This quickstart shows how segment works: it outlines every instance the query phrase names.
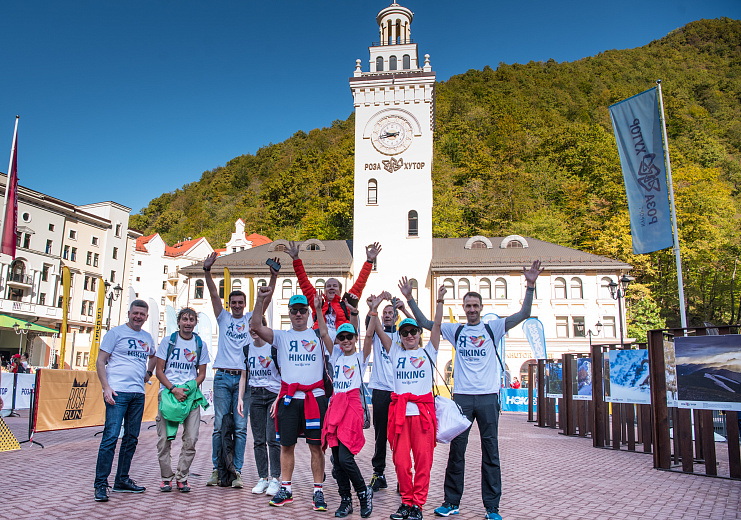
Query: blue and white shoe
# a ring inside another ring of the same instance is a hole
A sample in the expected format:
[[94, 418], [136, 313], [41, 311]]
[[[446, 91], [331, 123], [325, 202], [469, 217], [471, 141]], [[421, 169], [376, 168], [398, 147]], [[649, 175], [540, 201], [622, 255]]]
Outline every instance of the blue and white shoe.
[[502, 517], [495, 508], [487, 508], [487, 511], [484, 518], [487, 520], [502, 520]]
[[455, 515], [459, 514], [459, 505], [454, 505], [448, 502], [444, 502], [442, 505], [434, 510], [434, 513], [436, 516], [447, 517], [451, 515]]

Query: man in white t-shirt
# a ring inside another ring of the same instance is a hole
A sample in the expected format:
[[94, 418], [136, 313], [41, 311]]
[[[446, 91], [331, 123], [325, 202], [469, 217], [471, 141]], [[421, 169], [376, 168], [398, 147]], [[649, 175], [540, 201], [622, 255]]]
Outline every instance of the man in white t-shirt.
[[[536, 281], [541, 272], [540, 261], [535, 260], [529, 270], [522, 268], [527, 284], [526, 294], [520, 311], [506, 318], [481, 322], [482, 298], [479, 293], [469, 292], [463, 296], [463, 304], [467, 319], [467, 324], [442, 323], [442, 336], [454, 346], [456, 354], [453, 376], [454, 380], [454, 400], [461, 408], [468, 419], [477, 421], [481, 439], [482, 463], [482, 498], [486, 511], [485, 520], [500, 520], [499, 507], [501, 496], [501, 473], [498, 448], [498, 420], [501, 407], [499, 393], [504, 364], [496, 347], [505, 333], [529, 317]], [[442, 505], [435, 509], [435, 515], [444, 517], [458, 514], [465, 481], [465, 454], [470, 428], [451, 441], [444, 485], [445, 498]], [[431, 328], [431, 322], [427, 320], [412, 297], [411, 284], [401, 288], [419, 324], [425, 328]]]
[[250, 326], [263, 340], [276, 347], [281, 379], [281, 389], [275, 406], [276, 414], [277, 437], [281, 445], [281, 488], [271, 500], [269, 505], [282, 506], [293, 501], [291, 482], [295, 461], [294, 451], [298, 436], [304, 433], [311, 455], [311, 466], [314, 479], [313, 509], [319, 511], [327, 511], [327, 505], [324, 500], [323, 487], [325, 461], [321, 443], [321, 432], [328, 401], [324, 391], [323, 379], [324, 369], [324, 349], [321, 340], [307, 325], [310, 311], [307, 299], [304, 295], [293, 295], [289, 301], [289, 312], [292, 328], [287, 331], [270, 329], [261, 322], [264, 303], [272, 297], [273, 287], [259, 287], [254, 313], [251, 319]]
[[155, 342], [150, 334], [141, 328], [148, 318], [148, 304], [142, 300], [133, 300], [129, 310], [127, 323], [113, 328], [106, 333], [102, 340], [96, 364], [97, 374], [101, 384], [106, 408], [105, 424], [97, 458], [94, 497], [97, 502], [108, 502], [108, 477], [111, 471], [119, 432], [123, 422], [124, 430], [119, 455], [116, 475], [113, 488], [113, 492], [142, 493], [146, 487], [139, 486], [129, 476], [131, 461], [136, 449], [145, 403], [145, 383], [149, 381], [154, 367]]
[[[160, 381], [160, 406], [163, 392], [170, 392], [180, 403], [188, 399], [188, 389], [180, 386], [195, 380], [196, 389], [206, 377], [206, 368], [210, 358], [207, 346], [193, 331], [197, 323], [197, 313], [192, 309], [187, 307], [180, 310], [177, 317], [178, 332], [163, 338], [156, 352], [157, 377]], [[162, 481], [160, 487], [160, 491], [168, 492], [172, 490], [171, 480], [175, 479], [178, 492], [190, 492], [190, 487], [187, 482], [190, 467], [194, 458], [200, 423], [200, 406], [195, 406], [183, 422], [182, 444], [177, 467], [177, 473], [173, 473], [171, 463], [171, 441], [168, 437], [167, 422], [162, 416], [162, 407], [156, 419], [158, 439], [157, 448]]]
[[[237, 290], [231, 292], [228, 296], [230, 312], [224, 309], [220, 295], [211, 275], [211, 269], [219, 254], [215, 252], [204, 260], [203, 269], [218, 327], [218, 349], [213, 365], [215, 372], [213, 385], [214, 427], [212, 438], [212, 455], [213, 473], [207, 482], [208, 486], [218, 486], [218, 455], [221, 444], [221, 426], [223, 415], [232, 412], [236, 428], [233, 461], [238, 476], [232, 483], [233, 488], [243, 488], [241, 475], [246, 444], [248, 415], [242, 416], [237, 413], [239, 394], [239, 384], [245, 365], [244, 347], [252, 342], [248, 327], [252, 312], [245, 313], [247, 298], [244, 292]], [[277, 279], [277, 271], [271, 267], [270, 287], [274, 287]], [[249, 395], [245, 395], [245, 400], [249, 404]], [[279, 259], [275, 258], [275, 262], [280, 265]]]

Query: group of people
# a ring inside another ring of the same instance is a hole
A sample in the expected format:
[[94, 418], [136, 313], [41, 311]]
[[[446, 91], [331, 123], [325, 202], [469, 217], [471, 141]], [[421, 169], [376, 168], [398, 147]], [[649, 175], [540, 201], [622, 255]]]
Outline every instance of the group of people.
[[28, 357], [26, 353], [21, 354], [15, 354], [11, 356], [10, 361], [6, 363], [4, 359], [0, 364], [3, 370], [12, 373], [31, 373], [31, 367], [29, 366]]
[[[237, 290], [228, 295], [229, 311], [224, 309], [210, 271], [218, 255], [213, 254], [204, 261], [203, 267], [219, 331], [213, 388], [214, 422], [212, 450], [213, 472], [206, 484], [241, 488], [247, 424], [251, 424], [258, 478], [252, 492], [270, 495], [269, 505], [279, 507], [293, 502], [292, 478], [296, 461], [295, 450], [299, 437], [304, 437], [311, 453], [310, 465], [313, 476], [313, 510], [328, 511], [323, 486], [325, 479], [325, 450], [331, 449], [332, 477], [336, 480], [341, 501], [334, 515], [342, 519], [353, 512], [352, 489], [356, 492], [361, 517], [367, 518], [373, 510], [373, 493], [389, 487], [386, 476], [386, 444], [390, 445], [401, 501], [398, 510], [390, 515], [391, 520], [421, 519], [429, 488], [437, 427], [433, 390], [440, 337], [452, 343], [456, 351], [453, 398], [470, 421], [477, 420], [482, 452], [482, 493], [487, 519], [500, 519], [501, 480], [498, 449], [499, 383], [504, 367], [496, 347], [505, 332], [529, 317], [535, 282], [541, 270], [539, 261], [523, 271], [528, 287], [521, 311], [510, 317], [481, 322], [482, 298], [473, 291], [463, 296], [467, 324], [442, 323], [445, 288], [437, 290], [434, 320], [427, 319], [412, 296], [412, 285], [403, 277], [398, 286], [408, 305], [385, 292], [367, 297], [366, 336], [360, 346], [358, 303], [381, 246], [377, 242], [366, 248], [367, 257], [353, 286], [343, 296], [340, 281], [329, 278], [321, 295], [311, 284], [299, 256], [299, 246], [292, 242], [287, 250], [302, 292], [289, 298], [290, 330], [271, 330], [263, 316], [275, 289], [280, 260], [272, 259], [270, 284], [259, 288], [253, 312], [246, 312], [246, 295]], [[131, 305], [127, 324], [111, 329], [102, 341], [97, 366], [106, 404], [106, 423], [99, 451], [95, 483], [95, 501], [108, 501], [108, 481], [121, 424], [124, 428], [113, 492], [144, 492], [129, 476], [130, 461], [136, 447], [144, 405], [144, 385], [155, 372], [160, 384], [157, 448], [161, 473], [160, 491], [189, 492], [188, 478], [198, 436], [201, 407], [205, 402], [199, 388], [210, 360], [208, 348], [193, 331], [198, 320], [195, 311], [186, 307], [178, 314], [178, 332], [164, 338], [157, 349], [150, 335], [140, 329], [148, 317], [146, 303], [136, 299]], [[470, 428], [452, 440], [446, 472], [444, 503], [433, 511], [438, 516], [457, 515], [463, 491], [466, 447]], [[365, 443], [363, 427], [368, 418], [363, 376], [371, 359], [372, 420], [375, 431], [372, 478], [366, 480], [355, 459]], [[229, 485], [220, 469], [222, 422], [234, 420], [233, 465], [236, 474]], [[183, 424], [183, 443], [176, 473], [171, 469], [170, 448], [179, 424]], [[426, 345], [423, 341], [423, 328], [431, 331]], [[398, 311], [407, 316], [396, 327]]]

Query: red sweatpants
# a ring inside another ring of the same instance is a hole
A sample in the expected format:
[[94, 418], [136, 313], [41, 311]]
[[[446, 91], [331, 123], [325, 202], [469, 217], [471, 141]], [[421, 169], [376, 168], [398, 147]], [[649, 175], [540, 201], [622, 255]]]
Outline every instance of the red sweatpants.
[[[421, 507], [426, 503], [428, 493], [435, 442], [435, 428], [429, 428], [423, 432], [421, 416], [407, 416], [402, 430], [398, 437], [392, 454], [403, 503], [410, 506], [417, 505]], [[412, 459], [410, 452], [414, 459], [414, 475], [412, 471]]]

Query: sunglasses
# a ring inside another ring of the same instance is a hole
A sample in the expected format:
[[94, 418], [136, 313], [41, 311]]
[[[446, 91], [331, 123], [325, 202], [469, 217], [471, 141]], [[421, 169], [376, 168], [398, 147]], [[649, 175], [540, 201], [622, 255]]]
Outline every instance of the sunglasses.
[[354, 339], [354, 335], [347, 333], [341, 333], [337, 335], [337, 339], [340, 341], [345, 341], [352, 340]]
[[412, 335], [412, 336], [418, 334], [421, 330], [415, 327], [410, 327], [404, 329], [399, 332], [402, 337], [406, 337]]
[[293, 315], [302, 314], [307, 314], [309, 309], [308, 307], [301, 307], [297, 308], [295, 307], [290, 309], [289, 313]]

